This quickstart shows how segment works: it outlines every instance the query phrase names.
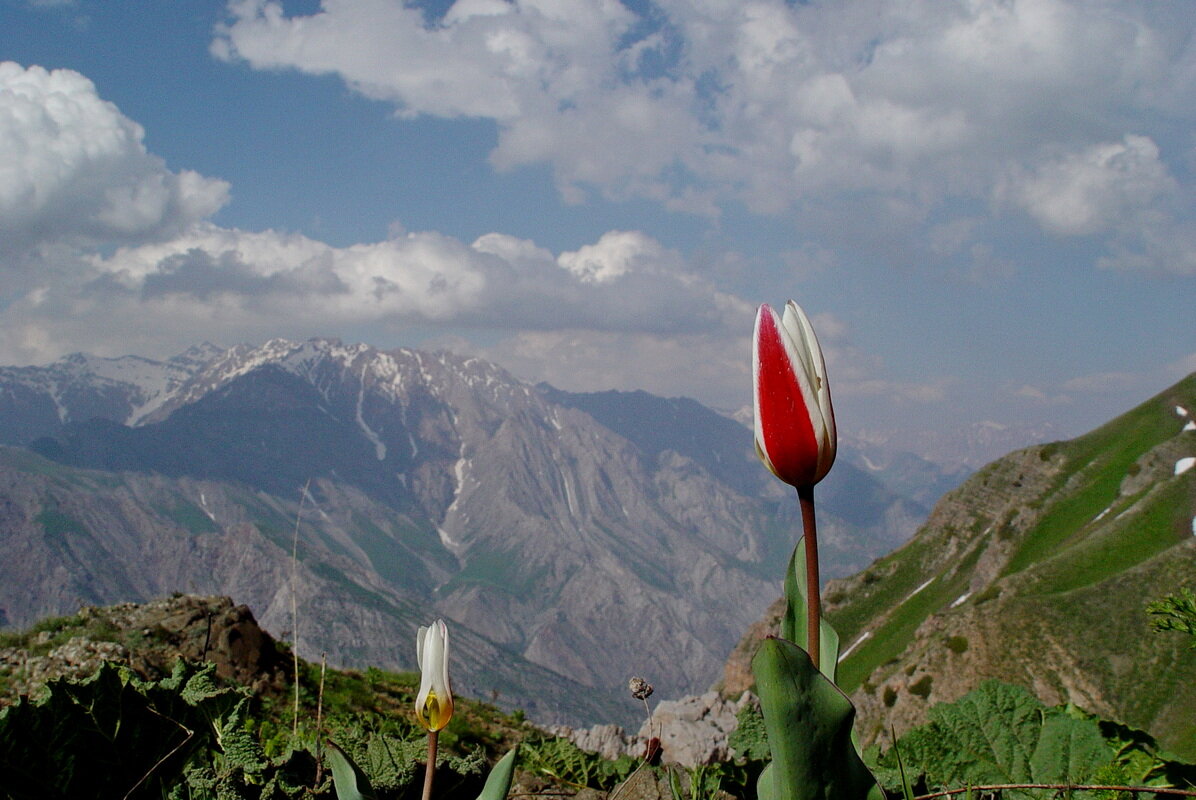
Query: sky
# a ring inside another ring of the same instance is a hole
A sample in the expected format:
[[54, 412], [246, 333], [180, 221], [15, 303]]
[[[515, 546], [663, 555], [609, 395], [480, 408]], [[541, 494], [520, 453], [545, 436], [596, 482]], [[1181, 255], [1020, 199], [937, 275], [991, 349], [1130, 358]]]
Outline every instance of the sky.
[[757, 305], [796, 299], [811, 317], [825, 352], [840, 431], [947, 436], [980, 422], [1068, 437], [1096, 426], [1196, 370], [1196, 13], [1188, 0], [809, 0], [427, 0], [286, 1], [0, 0], [0, 364], [45, 364], [69, 352], [167, 357], [205, 340], [220, 345], [323, 336], [387, 347], [446, 349], [490, 358], [519, 377], [573, 390], [640, 389], [734, 410], [750, 402], [750, 338]]

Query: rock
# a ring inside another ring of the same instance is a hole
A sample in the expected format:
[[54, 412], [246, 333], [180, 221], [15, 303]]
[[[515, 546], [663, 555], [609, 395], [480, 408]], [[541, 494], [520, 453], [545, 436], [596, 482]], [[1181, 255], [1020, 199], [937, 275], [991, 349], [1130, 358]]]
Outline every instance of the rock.
[[125, 603], [106, 608], [86, 607], [55, 631], [42, 631], [30, 638], [27, 646], [0, 649], [0, 676], [5, 677], [10, 696], [0, 698], [0, 704], [34, 692], [46, 682], [58, 678], [80, 679], [92, 674], [106, 661], [130, 667], [141, 678], [156, 679], [167, 676], [177, 659], [213, 662], [218, 676], [261, 691], [284, 686], [286, 665], [269, 634], [261, 629], [248, 608], [222, 596], [202, 597], [179, 595], [142, 604]]
[[622, 728], [614, 725], [604, 725], [578, 730], [562, 727], [551, 728], [550, 732], [569, 739], [580, 748], [613, 759], [623, 755], [643, 757], [653, 739], [660, 744], [660, 763], [690, 767], [728, 760], [732, 757], [727, 740], [738, 724], [737, 715], [747, 704], [756, 702], [754, 695], [746, 691], [736, 700], [729, 700], [712, 691], [699, 696], [690, 696], [677, 700], [659, 702], [635, 737], [628, 737]]
[[606, 725], [596, 725], [587, 729], [574, 730], [566, 727], [552, 727], [551, 732], [568, 739], [581, 749], [598, 754], [605, 758], [613, 760], [625, 755], [637, 755], [636, 749], [622, 727], [611, 724]]
[[700, 696], [684, 698], [676, 701], [664, 701], [658, 704], [651, 717], [641, 729], [637, 738], [642, 742], [654, 737], [661, 741], [661, 763], [674, 763], [686, 766], [694, 766], [728, 760], [731, 756], [727, 738], [738, 727], [737, 715], [745, 704], [752, 701], [752, 694], [745, 692], [738, 700], [730, 701], [712, 691]]

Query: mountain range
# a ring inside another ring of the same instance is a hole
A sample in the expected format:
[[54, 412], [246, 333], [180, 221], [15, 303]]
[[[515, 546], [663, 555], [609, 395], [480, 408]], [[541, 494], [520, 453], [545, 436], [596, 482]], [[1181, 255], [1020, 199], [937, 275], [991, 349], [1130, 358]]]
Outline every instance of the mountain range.
[[[648, 676], [666, 697], [701, 691], [712, 683], [734, 643], [775, 596], [797, 525], [797, 504], [756, 461], [744, 426], [693, 401], [631, 392], [576, 394], [521, 382], [494, 364], [472, 358], [319, 339], [223, 349], [204, 344], [165, 361], [72, 355], [45, 366], [0, 370], [0, 624], [19, 626], [84, 605], [143, 600], [177, 591], [232, 595], [311, 659], [325, 652], [336, 665], [412, 668], [414, 628], [439, 615], [451, 622], [455, 681], [463, 691], [522, 708], [543, 721], [584, 723], [628, 720], [638, 712], [622, 689], [630, 675]], [[945, 477], [932, 469], [898, 471], [857, 467], [849, 453], [820, 489], [820, 524], [829, 575], [847, 575], [903, 542], [927, 514], [926, 493]]]

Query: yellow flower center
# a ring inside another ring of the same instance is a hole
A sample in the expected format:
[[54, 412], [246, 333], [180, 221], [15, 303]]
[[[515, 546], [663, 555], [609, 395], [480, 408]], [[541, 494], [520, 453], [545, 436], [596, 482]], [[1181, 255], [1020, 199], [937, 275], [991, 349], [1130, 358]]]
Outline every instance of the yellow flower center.
[[447, 703], [442, 703], [433, 691], [429, 691], [423, 706], [416, 709], [417, 720], [425, 728], [431, 731], [438, 731], [447, 725], [453, 713], [453, 707], [451, 697]]

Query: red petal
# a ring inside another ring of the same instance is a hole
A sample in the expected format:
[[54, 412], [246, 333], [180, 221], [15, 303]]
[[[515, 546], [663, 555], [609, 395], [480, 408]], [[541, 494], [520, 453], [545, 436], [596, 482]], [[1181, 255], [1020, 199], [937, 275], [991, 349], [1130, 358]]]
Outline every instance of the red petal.
[[760, 444], [778, 477], [795, 486], [811, 485], [815, 482], [818, 469], [818, 442], [804, 398], [783, 340], [775, 314], [766, 304], [761, 309], [758, 317], [755, 346], [757, 367], [755, 377], [756, 407], [762, 439]]

